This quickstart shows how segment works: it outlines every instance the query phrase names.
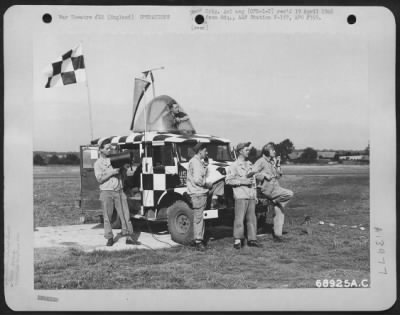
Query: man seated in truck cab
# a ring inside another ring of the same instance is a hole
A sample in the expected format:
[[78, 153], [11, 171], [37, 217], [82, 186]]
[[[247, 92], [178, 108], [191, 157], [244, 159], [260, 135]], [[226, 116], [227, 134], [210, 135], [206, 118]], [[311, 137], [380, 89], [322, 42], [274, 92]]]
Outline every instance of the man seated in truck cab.
[[176, 103], [172, 103], [168, 105], [170, 111], [174, 119], [175, 124], [178, 129], [179, 129], [179, 125], [183, 122], [189, 120], [189, 116], [185, 113], [180, 111], [180, 108], [178, 104]]
[[192, 130], [192, 126], [189, 122], [190, 118], [187, 114], [181, 111], [179, 105], [175, 102], [174, 101], [167, 104], [169, 112], [164, 115], [163, 119], [165, 123], [169, 128], [169, 129], [183, 131], [188, 130]]

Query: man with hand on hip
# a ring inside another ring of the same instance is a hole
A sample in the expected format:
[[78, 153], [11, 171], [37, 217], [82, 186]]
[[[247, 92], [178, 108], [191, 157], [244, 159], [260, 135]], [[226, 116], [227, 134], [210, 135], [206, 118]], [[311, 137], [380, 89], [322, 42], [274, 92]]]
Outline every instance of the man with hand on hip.
[[276, 156], [274, 144], [270, 142], [263, 147], [262, 152], [262, 156], [254, 163], [254, 169], [257, 173], [256, 178], [262, 193], [264, 195], [269, 199], [273, 201], [274, 205], [273, 234], [274, 240], [278, 242], [282, 242], [282, 233], [284, 221], [284, 210], [293, 196], [293, 191], [281, 187], [278, 180], [282, 175], [280, 164], [280, 158]]
[[110, 162], [111, 145], [109, 141], [104, 141], [99, 145], [100, 158], [94, 163], [94, 170], [96, 178], [100, 185], [100, 199], [103, 207], [104, 225], [104, 235], [107, 240], [106, 246], [111, 246], [114, 244], [113, 233], [111, 224], [111, 220], [114, 209], [114, 206], [121, 220], [122, 230], [122, 235], [127, 237], [126, 240], [126, 244], [135, 245], [140, 245], [140, 242], [134, 241], [133, 238], [133, 229], [130, 217], [129, 209], [126, 196], [123, 190], [123, 186], [120, 174], [120, 170], [113, 168]]
[[234, 197], [235, 201], [234, 213], [235, 213], [233, 232], [234, 240], [234, 248], [239, 250], [242, 246], [242, 243], [245, 237], [244, 234], [244, 223], [246, 220], [247, 236], [247, 245], [251, 247], [263, 247], [257, 241], [256, 236], [257, 226], [257, 222], [255, 213], [256, 197], [255, 179], [254, 176], [255, 173], [252, 168], [252, 163], [248, 159], [250, 148], [250, 142], [245, 143], [239, 143], [236, 149], [238, 154], [238, 158], [228, 169], [226, 179], [225, 178], [226, 184], [233, 186]]

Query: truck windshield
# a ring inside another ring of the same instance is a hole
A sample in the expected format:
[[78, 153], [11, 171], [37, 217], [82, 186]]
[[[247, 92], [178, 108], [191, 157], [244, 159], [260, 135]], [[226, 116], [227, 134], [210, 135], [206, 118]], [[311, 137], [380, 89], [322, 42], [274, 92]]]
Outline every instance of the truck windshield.
[[[216, 161], [233, 161], [230, 150], [230, 147], [228, 143], [206, 143], [208, 153], [208, 157]], [[177, 143], [177, 149], [179, 156], [181, 162], [187, 162], [193, 157], [195, 153], [193, 149], [195, 144], [191, 143]]]

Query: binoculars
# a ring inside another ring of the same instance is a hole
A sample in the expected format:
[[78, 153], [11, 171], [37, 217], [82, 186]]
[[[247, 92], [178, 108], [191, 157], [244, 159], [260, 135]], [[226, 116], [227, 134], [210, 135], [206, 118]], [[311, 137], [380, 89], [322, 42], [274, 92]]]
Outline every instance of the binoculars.
[[110, 162], [113, 168], [121, 168], [125, 165], [127, 164], [131, 165], [132, 164], [133, 154], [132, 152], [127, 151], [125, 152], [119, 153], [114, 155], [110, 155], [109, 158], [110, 158]]

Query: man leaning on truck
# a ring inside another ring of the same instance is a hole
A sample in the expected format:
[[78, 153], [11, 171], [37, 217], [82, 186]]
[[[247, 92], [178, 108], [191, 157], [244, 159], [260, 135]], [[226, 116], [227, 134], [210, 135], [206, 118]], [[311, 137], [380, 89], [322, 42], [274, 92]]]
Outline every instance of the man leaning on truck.
[[213, 185], [206, 183], [207, 170], [207, 166], [204, 161], [207, 156], [207, 149], [205, 143], [197, 143], [194, 147], [195, 154], [189, 162], [187, 177], [187, 191], [191, 198], [192, 206], [194, 212], [193, 217], [194, 244], [197, 250], [206, 250], [204, 243], [204, 225], [203, 212], [207, 204], [209, 190]]
[[275, 147], [274, 143], [270, 142], [264, 146], [262, 150], [262, 156], [254, 163], [254, 169], [257, 173], [256, 178], [259, 186], [263, 195], [274, 202], [274, 216], [273, 233], [274, 241], [279, 242], [283, 241], [282, 237], [284, 220], [284, 211], [287, 205], [293, 196], [293, 191], [281, 187], [278, 180], [282, 175], [280, 164], [280, 159], [276, 155]]
[[108, 157], [111, 152], [111, 145], [109, 141], [104, 141], [99, 145], [100, 158], [94, 163], [94, 170], [96, 178], [100, 185], [100, 199], [103, 207], [104, 223], [104, 235], [107, 240], [106, 246], [113, 246], [114, 241], [111, 223], [112, 214], [115, 208], [120, 218], [122, 227], [122, 235], [127, 237], [126, 240], [126, 244], [139, 245], [140, 243], [133, 240], [132, 236], [133, 234], [133, 228], [131, 223], [129, 210], [125, 193], [123, 191], [123, 186], [120, 174], [118, 169], [113, 168]]

